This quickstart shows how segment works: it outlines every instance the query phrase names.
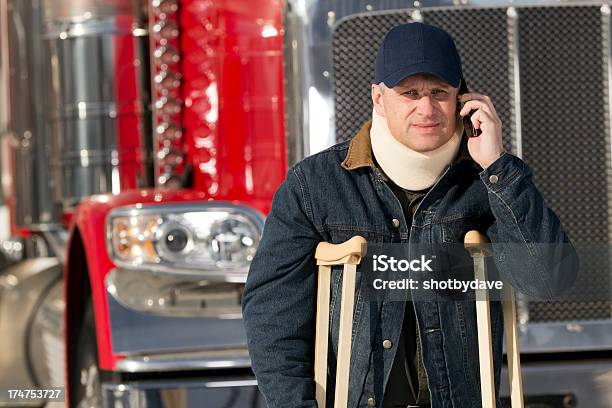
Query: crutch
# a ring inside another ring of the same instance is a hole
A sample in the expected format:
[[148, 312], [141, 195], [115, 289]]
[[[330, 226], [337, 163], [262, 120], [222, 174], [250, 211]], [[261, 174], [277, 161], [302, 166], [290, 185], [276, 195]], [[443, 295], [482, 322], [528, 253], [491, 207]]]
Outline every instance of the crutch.
[[325, 408], [327, 384], [327, 364], [328, 346], [331, 267], [335, 265], [344, 265], [342, 284], [342, 295], [341, 300], [337, 371], [336, 375], [335, 408], [346, 408], [348, 403], [348, 394], [351, 348], [351, 340], [356, 280], [356, 267], [360, 262], [366, 251], [366, 240], [360, 236], [356, 236], [341, 244], [320, 243], [316, 249], [315, 256], [318, 267], [318, 286], [317, 297], [314, 375], [316, 400], [319, 408]]
[[[488, 297], [488, 290], [476, 289], [476, 305], [480, 369], [482, 404], [482, 408], [495, 408], [495, 395], [491, 331], [490, 308]], [[511, 408], [523, 408], [524, 405], [517, 323], [514, 291], [512, 287], [504, 285], [502, 295], [502, 301], [508, 368], [511, 402]], [[474, 261], [475, 279], [482, 281], [486, 280], [487, 276], [485, 258], [493, 254], [486, 236], [475, 230], [471, 230], [465, 235], [464, 246], [468, 250]]]

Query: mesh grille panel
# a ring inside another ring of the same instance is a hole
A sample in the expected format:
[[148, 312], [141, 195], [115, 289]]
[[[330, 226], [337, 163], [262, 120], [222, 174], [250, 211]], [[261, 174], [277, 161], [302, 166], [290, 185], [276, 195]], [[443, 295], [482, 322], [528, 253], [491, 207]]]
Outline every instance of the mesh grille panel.
[[[470, 89], [489, 94], [503, 123], [503, 139], [506, 150], [516, 152], [516, 124], [514, 118], [513, 67], [510, 63], [516, 40], [519, 49], [521, 105], [521, 137], [523, 158], [533, 168], [535, 180], [547, 202], [556, 211], [573, 242], [610, 242], [610, 202], [608, 196], [612, 187], [610, 161], [606, 91], [607, 84], [604, 45], [610, 33], [602, 32], [602, 18], [599, 6], [561, 6], [557, 7], [518, 7], [518, 38], [514, 38], [506, 8], [432, 9], [421, 11], [425, 21], [445, 29], [453, 35], [461, 56], [466, 80]], [[343, 20], [336, 26], [332, 39], [336, 136], [338, 142], [351, 139], [371, 114], [370, 84], [376, 51], [385, 33], [395, 25], [410, 21], [410, 10], [358, 15]], [[611, 292], [609, 253], [600, 253], [595, 257], [581, 256], [581, 270], [571, 296], [581, 302], [528, 302], [531, 322], [570, 320], [611, 319], [612, 301], [588, 301], [594, 293]]]
[[[521, 80], [521, 106], [523, 157], [533, 170], [536, 183], [551, 207], [555, 210], [573, 242], [609, 242], [608, 198], [610, 170], [606, 141], [604, 99], [604, 75], [601, 14], [599, 6], [581, 7], [548, 7], [519, 9], [519, 39]], [[592, 293], [610, 292], [609, 264], [607, 254], [602, 253], [595, 257], [581, 256], [581, 268], [577, 283], [572, 290], [574, 297], [584, 302], [529, 302], [530, 321], [610, 318], [611, 302], [586, 302]]]
[[373, 76], [373, 69], [377, 50], [381, 43], [385, 33], [394, 26], [410, 21], [410, 15], [405, 10], [396, 12], [371, 15], [358, 15], [342, 21], [335, 29], [332, 38], [333, 62], [336, 141], [341, 142], [352, 138], [366, 121], [371, 118], [372, 107], [370, 86]]

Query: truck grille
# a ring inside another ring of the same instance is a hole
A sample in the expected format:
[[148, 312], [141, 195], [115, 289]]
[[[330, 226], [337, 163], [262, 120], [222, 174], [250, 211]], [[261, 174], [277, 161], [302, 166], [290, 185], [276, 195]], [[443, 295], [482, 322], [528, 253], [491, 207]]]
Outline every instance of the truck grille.
[[[612, 209], [610, 198], [612, 183], [609, 125], [608, 64], [609, 15], [603, 14], [601, 6], [581, 5], [502, 8], [435, 8], [422, 10], [423, 21], [443, 28], [452, 34], [461, 55], [466, 82], [471, 90], [485, 92], [491, 97], [503, 124], [503, 140], [506, 149], [515, 153], [522, 152], [522, 158], [533, 168], [535, 181], [548, 203], [556, 212], [573, 242], [579, 245], [588, 242], [608, 243], [612, 236], [610, 229]], [[335, 123], [338, 142], [350, 139], [371, 115], [370, 88], [376, 51], [386, 31], [395, 25], [411, 21], [411, 10], [404, 9], [395, 11], [360, 14], [342, 20], [335, 28], [332, 41]], [[529, 302], [529, 321], [534, 322], [611, 319], [612, 303], [594, 293], [610, 293], [609, 253], [599, 253], [597, 257], [581, 257], [581, 271], [570, 296], [577, 301]], [[517, 52], [520, 71], [520, 89], [514, 87], [515, 67], [513, 59]], [[520, 133], [518, 126], [515, 98], [520, 90]], [[514, 9], [519, 19], [510, 18]]]
[[[546, 199], [560, 217], [572, 240], [578, 242], [610, 242], [610, 198], [608, 194], [612, 185], [609, 150], [609, 136], [606, 128], [609, 110], [605, 88], [607, 81], [607, 62], [604, 56], [606, 39], [602, 27], [602, 14], [599, 6], [583, 7], [555, 7], [522, 9], [520, 17], [521, 89], [521, 110], [523, 142], [523, 158], [533, 168], [535, 181]], [[573, 296], [579, 302], [530, 302], [529, 307], [530, 321], [549, 320], [598, 319], [610, 318], [611, 303], [593, 295], [605, 288], [610, 293], [610, 267], [608, 254], [599, 253], [596, 257], [581, 256], [581, 268], [578, 280], [573, 290]], [[586, 302], [594, 297], [601, 301]]]

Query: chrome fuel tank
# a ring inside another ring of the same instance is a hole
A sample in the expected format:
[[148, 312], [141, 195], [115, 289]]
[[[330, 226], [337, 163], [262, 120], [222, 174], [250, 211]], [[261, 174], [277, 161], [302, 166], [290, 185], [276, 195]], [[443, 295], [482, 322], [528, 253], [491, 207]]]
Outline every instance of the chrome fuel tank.
[[8, 118], [8, 131], [11, 139], [13, 184], [16, 204], [15, 215], [17, 225], [26, 227], [59, 223], [63, 211], [76, 205], [82, 198], [99, 193], [118, 193], [126, 189], [150, 186], [152, 181], [151, 156], [151, 136], [146, 4], [144, 0], [124, 1], [58, 0], [0, 0], [7, 21], [2, 29], [7, 39], [4, 63], [10, 74], [3, 80], [3, 89], [8, 89], [7, 105], [3, 112]]
[[50, 57], [50, 73], [48, 93], [49, 104], [46, 119], [50, 135], [51, 170], [56, 184], [55, 197], [69, 207], [77, 203], [81, 198], [98, 193], [118, 193], [125, 189], [149, 186], [151, 181], [148, 169], [150, 158], [151, 130], [148, 87], [147, 38], [143, 1], [43, 0], [44, 33], [42, 37]]

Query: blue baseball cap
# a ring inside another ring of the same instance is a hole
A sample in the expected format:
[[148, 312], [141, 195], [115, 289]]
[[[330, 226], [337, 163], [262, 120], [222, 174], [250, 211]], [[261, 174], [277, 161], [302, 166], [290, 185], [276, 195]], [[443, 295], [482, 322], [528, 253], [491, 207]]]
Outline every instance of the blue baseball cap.
[[437, 27], [419, 22], [414, 22], [396, 26], [387, 32], [378, 51], [375, 64], [374, 84], [382, 83], [391, 88], [395, 86], [405, 78], [409, 76], [421, 73], [433, 74], [454, 87], [459, 87], [463, 76], [460, 58], [454, 42], [449, 33]]

